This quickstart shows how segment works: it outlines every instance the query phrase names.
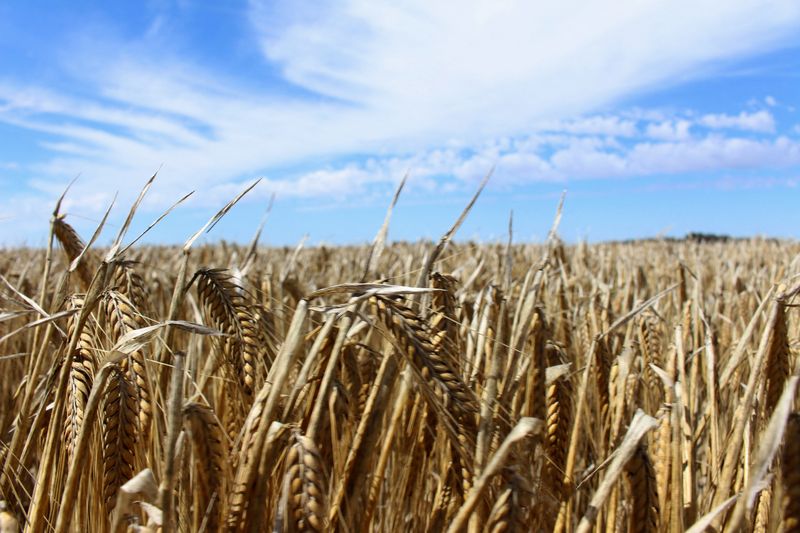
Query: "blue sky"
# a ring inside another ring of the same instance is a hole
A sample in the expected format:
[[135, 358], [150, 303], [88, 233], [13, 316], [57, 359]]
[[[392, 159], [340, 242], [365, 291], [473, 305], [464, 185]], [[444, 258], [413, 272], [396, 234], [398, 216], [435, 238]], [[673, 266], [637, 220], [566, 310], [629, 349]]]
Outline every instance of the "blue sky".
[[494, 176], [460, 233], [460, 238], [502, 239], [512, 209], [517, 240], [541, 240], [547, 233], [561, 191], [568, 190], [561, 236], [594, 241], [699, 231], [797, 238], [800, 228], [800, 4], [793, 0], [642, 0], [535, 2], [500, 0], [390, 2], [385, 0], [204, 2], [182, 1], [106, 2], [30, 0], [0, 3], [0, 244], [44, 244], [52, 206], [68, 182], [80, 174], [64, 205], [70, 221], [87, 235], [117, 193], [108, 241], [147, 177], [161, 169], [137, 222], [143, 227], [187, 191], [198, 191], [149, 236], [150, 242], [182, 242], [231, 197], [258, 176], [263, 181], [208, 237], [247, 241], [254, 232], [273, 193], [276, 199], [264, 236], [267, 244], [292, 244], [308, 233], [311, 242], [353, 243], [372, 239], [396, 184], [408, 172], [410, 181], [395, 211], [390, 237], [396, 239], [436, 238], [449, 226], [490, 168]]

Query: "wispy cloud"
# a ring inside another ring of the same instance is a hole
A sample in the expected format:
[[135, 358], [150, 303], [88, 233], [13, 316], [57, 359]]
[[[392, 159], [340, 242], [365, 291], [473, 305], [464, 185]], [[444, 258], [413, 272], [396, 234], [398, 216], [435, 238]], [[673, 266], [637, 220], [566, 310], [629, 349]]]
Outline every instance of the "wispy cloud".
[[426, 2], [422, 0], [401, 3], [350, 0], [346, 2], [289, 1], [273, 3], [253, 2], [256, 21], [263, 33], [262, 44], [267, 58], [281, 67], [287, 79], [314, 92], [346, 101], [405, 123], [416, 122], [426, 130], [439, 131], [474, 126], [490, 129], [526, 128], [529, 121], [549, 114], [558, 118], [609, 102], [642, 88], [707, 69], [710, 62], [756, 51], [783, 41], [799, 23], [800, 7], [789, 2], [735, 1], [722, 6], [714, 1], [641, 2], [630, 0], [608, 3], [589, 3], [572, 0], [545, 5], [539, 3], [475, 1], [466, 4], [456, 1]]
[[7, 217], [44, 210], [41, 198], [53, 198], [71, 176], [82, 174], [74, 193], [75, 208], [101, 210], [116, 188], [128, 199], [146, 176], [163, 165], [159, 187], [148, 205], [164, 205], [190, 188], [201, 190], [195, 205], [216, 203], [245, 179], [265, 174], [260, 195], [276, 192], [283, 197], [343, 198], [385, 187], [411, 169], [415, 188], [448, 191], [496, 166], [498, 185], [731, 168], [798, 165], [798, 140], [776, 134], [775, 118], [766, 108], [736, 114], [654, 113], [650, 116], [594, 111], [650, 87], [711, 73], [724, 61], [788, 43], [800, 24], [800, 4], [788, 1], [702, 1], [585, 3], [573, 0], [551, 4], [504, 1], [385, 2], [351, 0], [344, 3], [299, 1], [253, 2], [247, 15], [264, 63], [252, 67], [275, 73], [274, 83], [262, 89], [252, 80], [201, 67], [196, 59], [147, 44], [159, 37], [166, 23], [157, 17], [135, 44], [95, 42], [63, 52], [62, 71], [82, 78], [81, 90], [39, 86], [34, 79], [0, 79], [0, 121], [36, 133], [42, 156], [30, 163], [0, 163], [27, 185], [0, 204]]

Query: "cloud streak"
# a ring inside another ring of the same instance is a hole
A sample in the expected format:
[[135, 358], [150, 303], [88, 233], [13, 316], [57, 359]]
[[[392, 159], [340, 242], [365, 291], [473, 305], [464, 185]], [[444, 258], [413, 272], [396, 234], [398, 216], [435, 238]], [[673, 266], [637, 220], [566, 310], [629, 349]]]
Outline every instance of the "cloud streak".
[[149, 205], [155, 210], [193, 187], [201, 191], [193, 205], [215, 205], [243, 180], [265, 174], [260, 196], [340, 198], [386, 189], [410, 168], [417, 190], [452, 190], [497, 166], [497, 186], [506, 187], [538, 181], [626, 177], [678, 172], [798, 165], [798, 140], [776, 134], [776, 121], [768, 109], [742, 111], [738, 114], [660, 113], [650, 117], [591, 112], [654, 86], [714, 72], [721, 62], [786, 44], [800, 25], [800, 4], [788, 1], [705, 1], [585, 3], [574, 0], [552, 4], [484, 0], [469, 2], [394, 2], [355, 0], [339, 3], [300, 1], [252, 2], [247, 17], [264, 58], [259, 68], [276, 72], [275, 86], [261, 88], [251, 80], [221, 74], [175, 52], [163, 53], [149, 41], [163, 38], [164, 24], [153, 24], [137, 43], [95, 48], [90, 57], [82, 47], [65, 56], [63, 71], [85, 77], [82, 92], [38, 86], [33, 79], [0, 79], [0, 122], [38, 135], [39, 159], [29, 163], [0, 162], [3, 173], [26, 184], [0, 206], [6, 216], [28, 216], [36, 211], [37, 199], [55, 197], [70, 177], [82, 174], [75, 190], [75, 209], [101, 210], [115, 188], [121, 189], [121, 202], [133, 197], [143, 179], [163, 164], [159, 187]]

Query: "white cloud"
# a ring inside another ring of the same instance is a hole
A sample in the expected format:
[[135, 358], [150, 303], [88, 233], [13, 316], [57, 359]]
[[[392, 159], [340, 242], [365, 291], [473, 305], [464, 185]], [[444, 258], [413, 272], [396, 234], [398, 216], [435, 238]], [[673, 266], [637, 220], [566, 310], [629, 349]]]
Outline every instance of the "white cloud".
[[415, 123], [424, 131], [445, 132], [478, 126], [491, 135], [525, 127], [529, 121], [546, 116], [560, 118], [613, 100], [631, 91], [656, 84], [705, 66], [709, 61], [756, 50], [787, 36], [800, 20], [800, 6], [791, 2], [746, 0], [721, 4], [713, 1], [643, 2], [627, 0], [611, 3], [588, 3], [572, 0], [550, 4], [488, 0], [427, 2], [419, 0], [404, 3], [357, 0], [326, 2], [292, 0], [273, 3], [253, 2], [257, 25], [263, 32], [263, 46], [267, 59], [280, 65], [288, 80], [317, 93], [357, 104], [400, 125]]
[[[731, 170], [784, 169], [800, 165], [800, 141], [781, 136], [759, 140], [714, 134], [671, 141], [654, 141], [641, 138], [631, 142], [611, 143], [600, 137], [558, 136], [532, 142], [520, 139], [499, 150], [491, 143], [466, 154], [450, 151], [443, 157], [440, 151], [419, 154], [408, 158], [374, 159], [360, 167], [352, 165], [339, 170], [344, 174], [355, 173], [354, 181], [363, 193], [365, 186], [395, 181], [402, 169], [411, 169], [412, 175], [420, 179], [440, 175], [453, 175], [457, 180], [472, 184], [484, 176], [489, 168], [495, 167], [492, 184], [501, 188], [535, 182], [560, 182], [572, 180], [626, 178], [693, 173], [715, 173]], [[320, 177], [323, 184], [332, 183], [340, 174], [326, 170]], [[306, 183], [318, 176], [316, 172], [286, 183]], [[358, 173], [358, 168], [367, 171], [369, 178]], [[436, 164], [444, 160], [444, 165]]]
[[774, 139], [762, 140], [710, 135], [702, 138], [663, 142], [639, 141], [617, 150], [612, 150], [578, 140], [565, 149], [556, 152], [550, 159], [553, 173], [559, 176], [576, 179], [633, 177], [719, 171], [729, 169], [780, 169], [800, 165], [800, 141], [781, 136]]
[[[724, 3], [708, 0], [531, 3], [503, 0], [389, 2], [370, 0], [349, 0], [343, 3], [284, 0], [274, 3], [251, 2], [251, 15], [266, 62], [288, 82], [316, 94], [275, 93], [200, 67], [157, 47], [116, 47], [93, 42], [89, 58], [86, 50], [64, 51], [64, 68], [81, 77], [82, 96], [38, 87], [32, 79], [0, 81], [0, 121], [38, 132], [48, 156], [34, 164], [21, 165], [16, 172], [49, 199], [60, 193], [65, 181], [80, 173], [74, 192], [77, 210], [98, 211], [105, 207], [93, 194], [121, 189], [120, 204], [133, 197], [144, 179], [163, 165], [156, 196], [164, 206], [191, 188], [199, 190], [195, 205], [216, 205], [242, 180], [266, 173], [261, 195], [314, 197], [359, 193], [397, 181], [410, 167], [419, 187], [431, 187], [438, 176], [454, 176], [457, 182], [475, 180], [496, 164], [496, 181], [508, 185], [527, 181], [626, 175], [656, 171], [647, 160], [665, 158], [664, 152], [680, 153], [693, 167], [708, 159], [701, 154], [714, 150], [729, 163], [749, 164], [747, 158], [730, 152], [733, 139], [691, 141], [686, 117], [665, 116], [659, 110], [595, 114], [590, 112], [651, 87], [716, 71], [718, 62], [780, 46], [800, 27], [800, 4], [786, 0], [740, 0]], [[774, 132], [774, 118], [766, 111], [733, 115], [708, 115], [700, 119], [703, 127]], [[792, 141], [765, 140], [761, 152], [792, 159]], [[328, 157], [373, 154], [365, 164], [326, 165]], [[275, 169], [312, 162], [317, 169], [281, 174]], [[650, 146], [638, 139], [643, 133], [655, 141]], [[1, 211], [15, 211], [7, 199]], [[742, 148], [758, 153], [757, 145]]]
[[600, 115], [568, 120], [546, 122], [533, 126], [538, 130], [580, 135], [600, 135], [630, 137], [637, 135], [638, 131], [635, 121], [618, 116]]
[[646, 135], [651, 138], [661, 140], [680, 141], [687, 140], [690, 136], [691, 121], [684, 119], [679, 119], [675, 120], [667, 120], [649, 124], [646, 130]]
[[800, 143], [782, 136], [769, 140], [757, 140], [733, 137], [709, 136], [695, 141], [658, 143], [641, 143], [634, 146], [628, 154], [632, 172], [638, 174], [668, 174], [726, 169], [749, 168], [781, 168], [800, 165]]
[[721, 114], [708, 114], [703, 116], [699, 119], [699, 123], [709, 128], [716, 129], [737, 129], [741, 130], [765, 133], [769, 133], [775, 131], [775, 120], [771, 113], [765, 110], [750, 113], [743, 111], [737, 115]]

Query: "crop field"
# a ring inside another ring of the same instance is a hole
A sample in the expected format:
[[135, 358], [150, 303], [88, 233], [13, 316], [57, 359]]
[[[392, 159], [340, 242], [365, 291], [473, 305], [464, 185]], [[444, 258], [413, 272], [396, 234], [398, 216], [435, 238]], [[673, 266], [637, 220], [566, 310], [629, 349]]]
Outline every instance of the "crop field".
[[384, 226], [372, 246], [272, 248], [187, 241], [186, 246], [87, 246], [93, 236], [77, 234], [66, 217], [55, 215], [50, 248], [11, 249], [0, 252], [0, 532], [206, 531], [479, 532], [548, 531], [800, 531], [800, 418], [797, 401], [798, 282], [800, 245], [770, 240], [672, 240], [566, 245], [553, 232], [543, 244], [449, 242], [386, 243]]

